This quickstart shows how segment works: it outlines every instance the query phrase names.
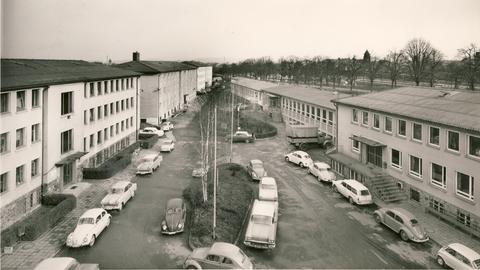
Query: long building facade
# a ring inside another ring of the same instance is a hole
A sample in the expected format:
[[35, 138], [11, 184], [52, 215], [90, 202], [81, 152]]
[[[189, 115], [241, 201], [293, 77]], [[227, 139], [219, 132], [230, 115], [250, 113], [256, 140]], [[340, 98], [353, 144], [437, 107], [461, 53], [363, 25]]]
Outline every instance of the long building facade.
[[1, 152], [0, 159], [1, 167], [0, 192], [2, 229], [20, 219], [39, 206], [41, 195], [50, 192], [62, 191], [66, 186], [82, 180], [82, 168], [99, 166], [122, 149], [136, 141], [136, 134], [139, 124], [139, 105], [137, 100], [139, 85], [139, 74], [98, 64], [71, 60], [2, 59], [1, 114]]

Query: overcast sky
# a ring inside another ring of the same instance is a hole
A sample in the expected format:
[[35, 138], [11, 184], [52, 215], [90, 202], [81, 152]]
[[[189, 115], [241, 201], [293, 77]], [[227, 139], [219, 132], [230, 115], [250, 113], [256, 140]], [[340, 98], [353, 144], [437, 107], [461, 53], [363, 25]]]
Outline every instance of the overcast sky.
[[374, 54], [382, 57], [391, 49], [402, 49], [409, 40], [415, 37], [422, 37], [444, 53], [450, 59], [455, 57], [458, 49], [472, 43], [480, 44], [480, 0], [200, 0], [151, 1], [147, 0], [2, 0], [2, 58], [81, 59], [91, 61], [106, 61], [107, 57], [116, 62], [130, 60], [132, 51], [140, 51], [142, 59], [165, 60], [207, 59], [233, 61], [253, 57], [270, 56], [274, 58], [293, 55], [301, 57], [318, 55], [328, 57], [363, 56], [363, 52], [367, 49]]

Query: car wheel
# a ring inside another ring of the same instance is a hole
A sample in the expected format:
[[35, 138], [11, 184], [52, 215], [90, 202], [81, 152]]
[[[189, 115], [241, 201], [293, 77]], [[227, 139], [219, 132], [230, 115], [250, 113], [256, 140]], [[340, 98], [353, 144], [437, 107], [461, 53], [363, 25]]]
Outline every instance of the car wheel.
[[304, 166], [303, 162], [300, 162], [299, 165], [301, 168], [304, 168]]
[[380, 224], [381, 222], [381, 216], [378, 214], [374, 214], [374, 218], [377, 223]]
[[354, 202], [354, 201], [352, 197], [349, 197], [349, 201], [351, 205], [352, 204], [353, 206]]
[[289, 157], [287, 156], [285, 156], [285, 159], [288, 163], [289, 161]]
[[403, 241], [408, 241], [409, 239], [409, 238], [405, 231], [401, 230], [400, 232], [400, 236]]
[[437, 256], [437, 262], [440, 266], [445, 267], [445, 263], [442, 257], [441, 256]]
[[318, 183], [319, 182], [321, 182], [321, 177], [319, 175], [317, 178]]
[[96, 239], [95, 235], [93, 235], [89, 244], [89, 245], [91, 248], [94, 244]]

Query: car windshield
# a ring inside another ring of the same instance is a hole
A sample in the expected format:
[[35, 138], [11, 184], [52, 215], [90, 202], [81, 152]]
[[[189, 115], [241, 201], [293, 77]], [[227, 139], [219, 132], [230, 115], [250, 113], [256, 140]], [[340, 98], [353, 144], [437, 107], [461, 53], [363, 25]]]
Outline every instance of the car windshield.
[[478, 260], [474, 260], [473, 263], [472, 263], [475, 269], [480, 269], [480, 259], [476, 259]]
[[263, 189], [268, 189], [272, 190], [276, 188], [274, 187], [276, 186], [267, 184], [262, 184], [261, 187]]
[[271, 222], [271, 217], [262, 215], [253, 215], [252, 217], [252, 221], [259, 224], [270, 224]]
[[169, 141], [165, 141], [161, 144], [165, 145], [169, 145], [172, 143]]
[[361, 189], [360, 194], [364, 196], [370, 195], [369, 191], [367, 190], [362, 190]]
[[78, 223], [79, 225], [88, 224], [94, 224], [94, 218], [80, 218]]
[[141, 159], [141, 161], [142, 163], [147, 162], [151, 162], [153, 161], [149, 158], [145, 158]]
[[310, 159], [310, 156], [308, 154], [304, 154], [303, 157], [304, 158], [306, 159]]
[[121, 193], [123, 192], [123, 188], [112, 188], [111, 191], [112, 194], [116, 194]]
[[410, 221], [413, 226], [418, 225], [418, 221], [415, 219], [411, 219]]
[[169, 214], [180, 213], [181, 211], [181, 209], [179, 208], [171, 208], [167, 209], [167, 214]]

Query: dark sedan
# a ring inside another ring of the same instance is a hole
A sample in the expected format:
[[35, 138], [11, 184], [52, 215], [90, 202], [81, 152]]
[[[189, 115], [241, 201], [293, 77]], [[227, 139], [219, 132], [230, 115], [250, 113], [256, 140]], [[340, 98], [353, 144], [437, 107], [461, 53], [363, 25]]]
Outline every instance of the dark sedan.
[[166, 207], [165, 214], [165, 218], [162, 223], [161, 228], [161, 232], [164, 234], [170, 234], [168, 235], [179, 233], [184, 231], [185, 222], [186, 218], [186, 206], [184, 202], [181, 198], [173, 198], [168, 201]]

